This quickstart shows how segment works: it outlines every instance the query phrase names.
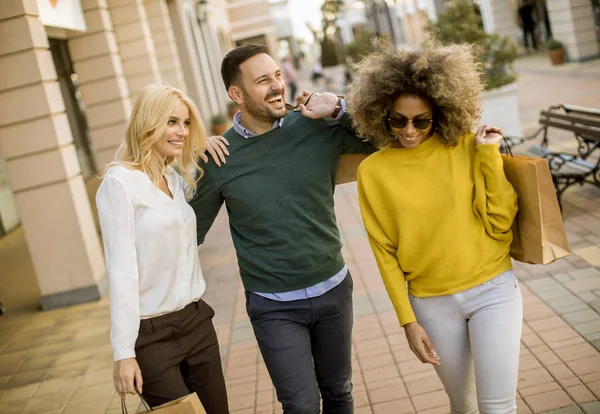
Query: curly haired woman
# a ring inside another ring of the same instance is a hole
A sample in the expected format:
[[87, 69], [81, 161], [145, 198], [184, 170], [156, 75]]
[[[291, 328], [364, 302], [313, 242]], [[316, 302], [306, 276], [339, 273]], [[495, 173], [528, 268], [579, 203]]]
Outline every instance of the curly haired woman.
[[480, 113], [480, 97], [483, 90], [480, 73], [468, 45], [443, 47], [428, 43], [420, 50], [399, 52], [384, 50], [370, 56], [359, 65], [356, 78], [351, 88], [351, 114], [360, 134], [382, 149], [361, 163], [358, 174], [358, 191], [362, 216], [381, 275], [411, 349], [422, 362], [433, 364], [449, 396], [452, 413], [516, 413], [516, 394], [522, 318], [522, 298], [508, 255], [512, 238], [511, 227], [517, 211], [517, 196], [504, 174], [499, 149], [502, 131], [489, 125], [472, 132]]

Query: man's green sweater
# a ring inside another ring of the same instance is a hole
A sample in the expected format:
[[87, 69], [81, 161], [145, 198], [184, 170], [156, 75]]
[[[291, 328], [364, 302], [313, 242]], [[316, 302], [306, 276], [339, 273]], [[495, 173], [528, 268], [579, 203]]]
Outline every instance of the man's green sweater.
[[335, 175], [340, 155], [346, 153], [373, 153], [373, 146], [358, 139], [351, 129], [348, 115], [344, 115], [340, 121], [329, 119], [312, 120], [296, 112], [288, 111], [282, 126], [261, 135], [248, 138], [238, 135], [232, 127], [224, 135], [230, 143], [227, 163], [219, 168], [211, 160], [205, 169], [194, 198], [190, 203], [196, 213], [197, 223], [198, 243], [202, 244], [223, 203], [226, 202], [231, 234], [237, 254], [240, 273], [245, 289], [253, 292], [280, 293], [308, 287], [330, 278], [344, 266], [341, 250], [342, 245], [334, 210]]

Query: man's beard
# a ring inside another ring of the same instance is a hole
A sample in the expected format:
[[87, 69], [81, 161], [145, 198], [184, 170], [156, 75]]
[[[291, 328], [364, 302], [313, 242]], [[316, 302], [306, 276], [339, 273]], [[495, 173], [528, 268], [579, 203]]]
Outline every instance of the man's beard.
[[[249, 96], [245, 88], [242, 88], [242, 92], [244, 96], [244, 100], [246, 108], [246, 113], [257, 120], [272, 123], [280, 119], [286, 115], [287, 111], [285, 107], [285, 99], [284, 97], [285, 91], [284, 87], [281, 92], [273, 93], [269, 94], [264, 101], [258, 101]], [[270, 98], [281, 95], [284, 106], [281, 110], [271, 108], [266, 101]]]

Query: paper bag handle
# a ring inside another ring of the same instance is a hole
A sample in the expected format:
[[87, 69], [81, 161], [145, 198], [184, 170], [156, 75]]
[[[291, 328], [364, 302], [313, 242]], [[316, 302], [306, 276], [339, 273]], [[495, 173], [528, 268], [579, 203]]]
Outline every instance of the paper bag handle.
[[514, 154], [513, 156], [512, 151], [509, 143], [503, 135], [503, 140], [504, 146], [506, 149], [506, 150], [510, 156], [510, 157], [514, 157]]
[[[298, 105], [292, 105], [288, 103], [286, 103], [285, 106], [287, 110], [295, 110], [300, 106]], [[314, 92], [309, 95], [304, 103], [305, 106], [309, 104], [310, 99], [318, 92]], [[344, 96], [342, 95], [335, 95], [339, 98], [344, 99]]]
[[[142, 395], [141, 395], [137, 389], [134, 390], [142, 402], [146, 410], [146, 412], [149, 412], [154, 411], [149, 405]], [[129, 414], [124, 399], [121, 399], [121, 402], [122, 414]]]

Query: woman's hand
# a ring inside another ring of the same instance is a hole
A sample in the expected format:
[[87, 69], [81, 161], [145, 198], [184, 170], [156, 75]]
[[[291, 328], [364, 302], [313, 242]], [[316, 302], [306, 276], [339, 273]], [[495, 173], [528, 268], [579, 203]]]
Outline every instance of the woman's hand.
[[503, 131], [499, 128], [492, 126], [488, 125], [484, 125], [479, 128], [476, 134], [475, 139], [476, 145], [488, 145], [497, 144], [501, 142], [503, 138]]
[[429, 339], [424, 329], [416, 322], [412, 322], [403, 326], [410, 348], [416, 355], [422, 363], [429, 363], [433, 365], [441, 365], [440, 359], [437, 355], [430, 340]]
[[114, 362], [114, 366], [113, 377], [115, 389], [122, 399], [125, 399], [125, 394], [135, 394], [135, 388], [141, 395], [143, 382], [140, 368], [135, 358], [126, 358], [128, 359], [119, 360]]
[[208, 163], [208, 158], [207, 153], [211, 155], [217, 166], [221, 167], [221, 162], [226, 165], [226, 160], [225, 155], [230, 156], [227, 146], [229, 146], [227, 139], [222, 136], [211, 136], [206, 138], [206, 148], [205, 152], [200, 154], [200, 158], [206, 163]]

